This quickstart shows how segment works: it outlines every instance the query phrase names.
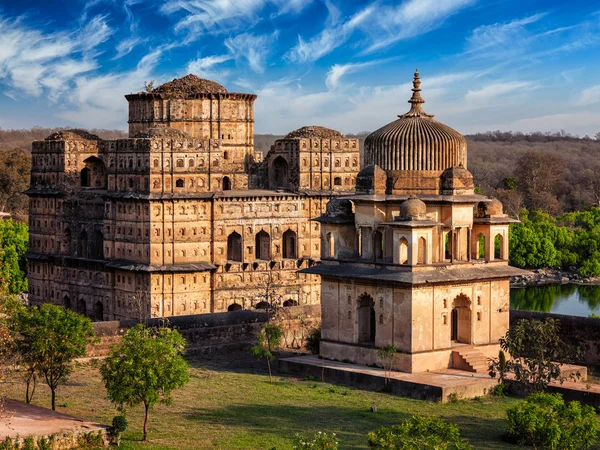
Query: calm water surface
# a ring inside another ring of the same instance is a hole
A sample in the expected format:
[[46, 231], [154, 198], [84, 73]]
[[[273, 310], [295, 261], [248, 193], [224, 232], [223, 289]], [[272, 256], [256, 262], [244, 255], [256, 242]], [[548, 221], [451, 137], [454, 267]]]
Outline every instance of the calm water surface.
[[511, 288], [510, 295], [510, 307], [514, 310], [528, 310], [588, 317], [591, 313], [600, 314], [600, 286], [582, 286], [570, 284], [563, 285], [557, 284], [527, 287], [525, 288]]

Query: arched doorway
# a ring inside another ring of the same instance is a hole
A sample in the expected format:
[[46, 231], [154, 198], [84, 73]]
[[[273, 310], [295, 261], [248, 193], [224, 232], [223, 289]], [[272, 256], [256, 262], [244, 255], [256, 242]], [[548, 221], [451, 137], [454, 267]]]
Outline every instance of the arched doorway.
[[399, 242], [399, 264], [407, 264], [408, 262], [408, 242], [406, 238], [402, 237]]
[[291, 259], [296, 258], [296, 234], [293, 230], [289, 229], [283, 234], [283, 258], [289, 258]]
[[269, 304], [263, 300], [255, 305], [255, 309], [259, 309], [266, 310], [268, 308]]
[[454, 300], [452, 305], [451, 320], [451, 341], [457, 343], [472, 344], [471, 326], [472, 322], [471, 315], [472, 314], [471, 301], [465, 294], [459, 294]]
[[71, 308], [71, 301], [68, 295], [65, 295], [63, 299], [63, 305], [65, 308], [70, 310]]
[[229, 305], [228, 310], [229, 312], [242, 310], [242, 306], [236, 303], [232, 303], [234, 304]]
[[273, 173], [273, 177], [272, 179], [274, 188], [288, 188], [288, 163], [283, 157], [279, 156], [273, 161], [272, 167]]
[[103, 311], [103, 304], [99, 301], [97, 301], [94, 305], [94, 320], [99, 321], [100, 321], [104, 320]]
[[373, 298], [367, 294], [362, 294], [358, 300], [358, 315], [357, 313], [358, 321], [358, 342], [363, 343], [374, 344], [376, 332], [376, 324]]
[[234, 231], [228, 236], [227, 251], [227, 257], [229, 261], [233, 261], [240, 262], [242, 261], [242, 238], [240, 234]]
[[255, 245], [255, 251], [256, 259], [261, 260], [270, 260], [270, 245], [271, 243], [269, 234], [262, 229], [260, 232], [256, 234]]

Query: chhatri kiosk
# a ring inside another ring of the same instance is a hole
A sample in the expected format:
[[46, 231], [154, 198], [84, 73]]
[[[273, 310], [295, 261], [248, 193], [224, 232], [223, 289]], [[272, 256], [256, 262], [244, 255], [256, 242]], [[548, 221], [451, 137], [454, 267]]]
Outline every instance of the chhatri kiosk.
[[526, 272], [508, 265], [509, 224], [516, 221], [503, 214], [502, 204], [495, 199], [475, 194], [472, 174], [467, 169], [467, 146], [465, 138], [455, 130], [437, 121], [423, 110], [419, 75], [416, 71], [410, 111], [366, 137], [364, 149], [364, 165], [356, 180], [356, 194], [330, 200], [325, 214], [315, 219], [322, 224], [322, 263], [300, 272], [321, 275], [322, 333], [321, 354], [323, 358], [365, 365], [381, 364], [377, 356], [377, 350], [390, 344], [398, 348], [395, 370], [407, 372], [421, 372], [454, 368], [484, 373], [487, 369], [487, 357], [498, 356], [499, 338], [505, 334], [509, 325], [509, 278]]

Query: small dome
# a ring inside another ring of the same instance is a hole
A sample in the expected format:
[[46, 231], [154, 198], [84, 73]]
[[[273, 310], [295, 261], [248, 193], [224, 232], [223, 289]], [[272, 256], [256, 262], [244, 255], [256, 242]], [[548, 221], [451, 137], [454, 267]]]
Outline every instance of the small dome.
[[461, 164], [448, 168], [443, 172], [441, 177], [442, 189], [442, 193], [450, 194], [467, 193], [462, 191], [470, 191], [474, 189], [473, 175]]
[[168, 127], [156, 126], [138, 131], [134, 136], [134, 138], [153, 139], [193, 139], [188, 133], [174, 128]]
[[320, 126], [305, 126], [295, 130], [287, 134], [284, 139], [294, 139], [307, 138], [326, 139], [343, 140], [348, 139], [340, 131], [335, 130]]
[[212, 93], [228, 93], [227, 89], [215, 81], [204, 79], [192, 74], [189, 74], [180, 78], [176, 78], [159, 86], [151, 91], [152, 93], [161, 94], [165, 94], [171, 97], [186, 97], [193, 96], [197, 94]]
[[46, 140], [52, 141], [73, 140], [102, 140], [99, 136], [90, 133], [85, 130], [79, 129], [67, 129], [56, 131], [44, 139]]
[[400, 214], [401, 218], [406, 220], [419, 219], [423, 219], [426, 214], [426, 204], [415, 196], [411, 196], [410, 198], [401, 203], [400, 208]]
[[356, 192], [366, 194], [385, 194], [386, 190], [387, 176], [385, 171], [378, 166], [374, 165], [366, 167], [359, 172], [356, 179]]
[[480, 202], [477, 207], [477, 217], [499, 217], [503, 216], [503, 205], [498, 199], [490, 197], [488, 200]]
[[399, 119], [375, 131], [366, 137], [364, 145], [364, 160], [366, 165], [375, 164], [387, 171], [409, 170], [414, 171], [441, 171], [460, 163], [466, 164], [467, 154], [467, 146], [465, 138], [455, 130], [433, 119], [433, 115], [425, 113], [422, 107], [424, 101], [420, 94], [420, 76], [417, 70], [414, 75], [413, 86], [413, 95], [409, 101], [411, 108], [408, 113], [399, 115]]
[[326, 210], [326, 216], [331, 217], [347, 217], [353, 213], [353, 206], [350, 200], [334, 198], [327, 203]]

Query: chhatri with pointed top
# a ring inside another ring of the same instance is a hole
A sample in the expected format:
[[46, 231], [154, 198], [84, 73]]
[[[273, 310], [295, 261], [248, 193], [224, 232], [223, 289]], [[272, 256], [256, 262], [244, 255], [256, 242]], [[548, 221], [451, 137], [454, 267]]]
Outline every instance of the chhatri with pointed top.
[[466, 169], [467, 163], [467, 144], [465, 139], [460, 133], [448, 126], [433, 119], [434, 115], [424, 112], [422, 104], [426, 101], [421, 97], [421, 85], [420, 74], [416, 70], [413, 81], [412, 96], [408, 101], [412, 106], [407, 113], [398, 115], [398, 119], [375, 131], [366, 137], [364, 145], [364, 166], [377, 165], [388, 173], [390, 192], [398, 194], [407, 193], [429, 193], [436, 194], [440, 192], [440, 178], [445, 169], [462, 164]]

